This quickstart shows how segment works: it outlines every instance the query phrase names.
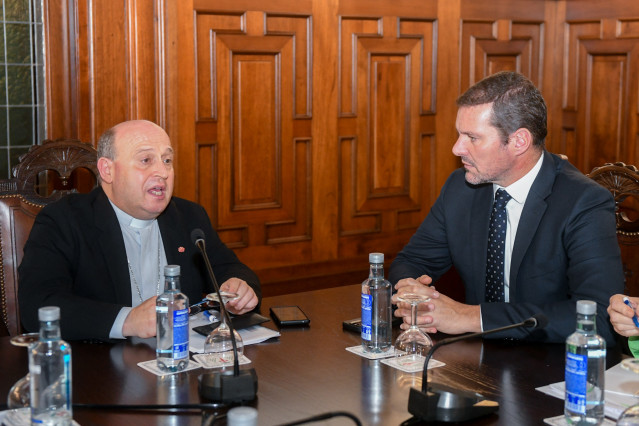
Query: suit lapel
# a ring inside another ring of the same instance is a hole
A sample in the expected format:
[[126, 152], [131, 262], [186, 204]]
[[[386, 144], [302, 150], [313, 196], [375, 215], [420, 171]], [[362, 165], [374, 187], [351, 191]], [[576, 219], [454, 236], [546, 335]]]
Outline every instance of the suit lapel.
[[121, 229], [114, 211], [106, 195], [101, 188], [98, 188], [99, 193], [92, 206], [94, 211], [95, 225], [97, 232], [97, 236], [96, 240], [100, 247], [106, 264], [113, 282], [113, 287], [117, 300], [126, 306], [132, 306], [131, 283], [127, 265], [127, 256]]
[[[190, 236], [190, 230], [185, 229], [184, 224], [188, 222], [183, 220], [179, 211], [173, 200], [172, 200], [164, 211], [158, 218], [158, 223], [167, 260], [167, 264], [185, 264], [190, 254], [194, 244], [189, 240]], [[183, 274], [187, 271], [182, 271]]]
[[472, 246], [470, 252], [477, 254], [473, 256], [473, 266], [474, 274], [477, 285], [469, 286], [465, 288], [471, 287], [475, 289], [477, 300], [483, 301], [485, 298], [485, 280], [489, 223], [491, 208], [494, 196], [492, 183], [478, 187], [475, 191], [472, 202], [469, 228], [470, 235], [469, 242]]
[[540, 170], [531, 188], [526, 200], [519, 223], [511, 256], [510, 277], [509, 286], [510, 302], [516, 302], [515, 298], [517, 282], [517, 274], [524, 256], [528, 249], [537, 230], [541, 220], [547, 208], [546, 198], [550, 195], [551, 191], [556, 175], [556, 167], [553, 155], [544, 150], [544, 159]]

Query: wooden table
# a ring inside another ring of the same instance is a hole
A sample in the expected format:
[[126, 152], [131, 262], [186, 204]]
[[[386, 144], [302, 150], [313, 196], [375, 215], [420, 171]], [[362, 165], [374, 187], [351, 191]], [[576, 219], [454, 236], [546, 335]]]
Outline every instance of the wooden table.
[[[344, 349], [360, 344], [359, 335], [342, 330], [342, 320], [359, 317], [359, 286], [343, 287], [265, 298], [261, 310], [267, 315], [270, 305], [299, 305], [312, 320], [309, 328], [281, 329], [281, 337], [274, 341], [246, 347], [245, 353], [258, 373], [258, 398], [253, 404], [259, 411], [259, 425], [276, 425], [331, 411], [347, 411], [357, 416], [364, 425], [397, 425], [411, 417], [407, 410], [409, 387], [421, 387], [421, 373], [408, 374], [374, 361], [361, 358]], [[462, 389], [478, 392], [500, 403], [497, 413], [471, 423], [486, 425], [541, 425], [542, 419], [563, 413], [563, 401], [535, 391], [536, 387], [563, 380], [564, 348], [562, 344], [541, 344], [507, 343], [488, 340], [474, 340], [441, 347], [435, 354], [435, 359], [445, 362], [446, 366], [431, 370], [429, 380]], [[154, 340], [129, 340], [114, 344], [95, 344], [72, 342], [73, 358], [73, 399], [75, 403], [127, 404], [171, 403], [195, 403], [200, 401], [197, 389], [197, 377], [203, 370], [197, 370], [170, 376], [158, 377], [138, 367], [136, 363], [154, 358]], [[144, 425], [148, 424], [201, 425], [200, 413], [128, 412], [76, 409], [73, 418], [82, 425]], [[27, 350], [10, 345], [8, 338], [0, 338], [0, 401], [4, 401], [11, 385], [27, 372]], [[353, 425], [350, 419], [338, 418], [319, 424], [330, 425]], [[607, 369], [619, 361], [620, 356], [617, 351], [609, 350]], [[270, 321], [266, 326], [275, 327]]]

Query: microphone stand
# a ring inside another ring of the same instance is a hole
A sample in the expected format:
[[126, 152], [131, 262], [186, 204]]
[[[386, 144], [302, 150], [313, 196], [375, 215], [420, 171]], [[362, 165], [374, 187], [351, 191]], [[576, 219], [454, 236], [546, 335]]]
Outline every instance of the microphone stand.
[[207, 399], [218, 402], [228, 403], [251, 401], [255, 399], [257, 391], [257, 376], [254, 368], [249, 368], [240, 370], [239, 365], [239, 359], [233, 324], [226, 308], [216, 279], [206, 252], [204, 236], [204, 232], [200, 229], [196, 229], [190, 234], [195, 245], [199, 248], [207, 268], [208, 273], [219, 299], [221, 316], [223, 314], [230, 331], [234, 359], [232, 375], [222, 372], [205, 373], [199, 376], [199, 387], [200, 395]]
[[521, 327], [543, 328], [547, 321], [544, 315], [538, 314], [522, 322], [486, 331], [467, 334], [440, 340], [430, 349], [425, 358], [422, 379], [422, 390], [411, 388], [409, 394], [408, 411], [414, 416], [425, 421], [460, 422], [487, 415], [496, 411], [499, 407], [498, 402], [489, 400], [479, 393], [456, 389], [440, 384], [434, 384], [428, 385], [428, 364], [433, 354], [439, 347], [460, 341]]
[[210, 262], [206, 253], [205, 242], [203, 238], [198, 238], [195, 243], [200, 250], [204, 259], [207, 270], [219, 300], [221, 315], [223, 315], [230, 330], [231, 339], [234, 356], [234, 362], [233, 366], [234, 376], [239, 376], [239, 364], [237, 346], [236, 340], [234, 335], [235, 331], [229, 314], [224, 304], [221, 292], [215, 276]]

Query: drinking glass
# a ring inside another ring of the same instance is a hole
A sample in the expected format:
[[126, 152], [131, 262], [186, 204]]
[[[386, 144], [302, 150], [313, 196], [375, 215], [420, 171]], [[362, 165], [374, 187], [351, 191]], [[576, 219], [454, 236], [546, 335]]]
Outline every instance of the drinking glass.
[[397, 298], [402, 302], [410, 303], [411, 307], [411, 326], [397, 337], [394, 345], [396, 362], [400, 365], [406, 365], [418, 362], [423, 362], [425, 356], [433, 345], [431, 338], [417, 327], [417, 306], [421, 303], [429, 301], [430, 297], [414, 293], [405, 293]]
[[[204, 348], [204, 352], [209, 358], [209, 362], [212, 364], [232, 365], [234, 360], [233, 347], [231, 337], [231, 330], [227, 323], [224, 315], [220, 315], [219, 326], [210, 332], [205, 341]], [[237, 331], [233, 329], [236, 342], [238, 357], [241, 357], [243, 353], [243, 342], [241, 337]], [[228, 301], [236, 299], [239, 296], [235, 293], [222, 292], [222, 303], [226, 304]], [[211, 293], [206, 297], [212, 300], [219, 300], [216, 293]]]
[[[26, 407], [29, 407], [30, 403], [30, 376], [28, 372], [27, 374], [16, 382], [11, 388], [7, 397], [7, 407], [10, 409], [14, 409]], [[16, 346], [24, 347], [28, 348], [33, 343], [39, 341], [39, 333], [29, 333], [15, 336], [10, 339], [10, 343]]]

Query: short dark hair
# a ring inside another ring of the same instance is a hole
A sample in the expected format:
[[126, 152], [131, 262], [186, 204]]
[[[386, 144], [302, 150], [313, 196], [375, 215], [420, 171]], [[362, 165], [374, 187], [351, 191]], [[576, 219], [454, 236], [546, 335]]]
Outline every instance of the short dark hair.
[[547, 130], [547, 107], [542, 95], [532, 82], [520, 73], [508, 71], [503, 71], [486, 77], [471, 87], [456, 100], [458, 107], [466, 107], [492, 103], [491, 124], [500, 132], [504, 141], [519, 128], [527, 128], [533, 136], [533, 144], [540, 147], [544, 146]]

